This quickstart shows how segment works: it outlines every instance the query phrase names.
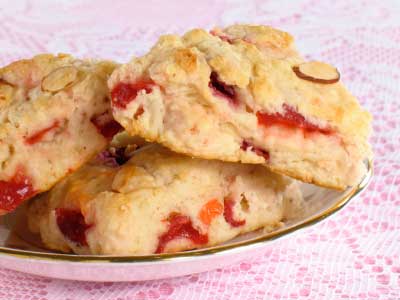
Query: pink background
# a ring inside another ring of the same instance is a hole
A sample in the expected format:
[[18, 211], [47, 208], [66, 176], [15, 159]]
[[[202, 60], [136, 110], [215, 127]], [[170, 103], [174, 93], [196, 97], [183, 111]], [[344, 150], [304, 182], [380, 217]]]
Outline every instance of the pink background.
[[42, 0], [34, 2], [0, 0], [0, 65], [41, 52], [66, 52], [85, 57], [111, 58], [124, 63], [132, 56], [141, 54], [163, 33], [180, 32], [193, 27], [209, 27], [240, 22], [270, 24], [291, 32], [296, 37], [298, 46], [307, 58], [316, 58], [332, 63], [341, 70], [343, 80], [349, 88], [374, 115], [374, 134], [371, 140], [375, 150], [375, 178], [367, 191], [358, 199], [327, 221], [306, 230], [300, 234], [262, 249], [257, 255], [240, 264], [206, 273], [168, 280], [139, 283], [95, 283], [73, 282], [41, 278], [0, 269], [0, 299], [118, 299], [122, 300], [145, 299], [307, 299], [400, 299], [400, 154], [400, 1], [367, 0], [363, 1], [328, 1], [306, 0], [252, 1], [248, 0], [204, 1], [118, 1], [114, 0], [84, 1], [66, 1]]

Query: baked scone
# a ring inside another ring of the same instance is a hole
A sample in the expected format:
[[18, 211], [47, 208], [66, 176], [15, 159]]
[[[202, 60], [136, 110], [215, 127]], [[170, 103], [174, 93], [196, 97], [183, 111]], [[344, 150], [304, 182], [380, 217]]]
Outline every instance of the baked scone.
[[142, 136], [148, 140], [160, 143], [174, 151], [201, 158], [246, 163], [265, 164], [273, 171], [294, 177], [303, 181], [331, 188], [342, 189], [357, 183], [365, 172], [363, 160], [372, 154], [367, 140], [370, 132], [370, 114], [361, 108], [356, 98], [352, 96], [339, 80], [340, 75], [336, 68], [321, 62], [305, 62], [295, 49], [292, 36], [287, 33], [265, 26], [234, 25], [225, 29], [214, 29], [211, 33], [198, 29], [190, 31], [183, 36], [167, 35], [162, 37], [146, 56], [136, 58], [115, 70], [109, 80], [114, 118], [131, 134]]
[[39, 193], [47, 190], [66, 175], [78, 168], [107, 146], [112, 136], [122, 128], [112, 117], [107, 82], [109, 76], [115, 67], [114, 63], [77, 60], [70, 56], [61, 54], [57, 56], [43, 54], [30, 59], [18, 61], [0, 69], [0, 214], [12, 211], [23, 201]]
[[48, 248], [64, 252], [72, 251], [79, 254], [114, 255], [140, 255], [181, 251], [218, 244], [228, 240], [240, 234], [264, 227], [278, 226], [289, 207], [301, 207], [302, 197], [299, 188], [292, 180], [270, 172], [261, 165], [228, 163], [215, 160], [192, 159], [186, 156], [174, 153], [158, 145], [149, 145], [135, 152], [128, 162], [120, 166], [98, 161], [86, 165], [63, 180], [47, 193], [41, 195], [29, 203], [28, 214], [29, 228], [34, 232], [39, 232], [44, 243]]

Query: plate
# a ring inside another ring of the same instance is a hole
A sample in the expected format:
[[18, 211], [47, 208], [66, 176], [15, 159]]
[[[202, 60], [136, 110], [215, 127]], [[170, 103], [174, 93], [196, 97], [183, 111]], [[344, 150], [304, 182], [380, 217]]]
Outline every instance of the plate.
[[62, 279], [111, 282], [153, 280], [180, 276], [202, 272], [226, 266], [240, 261], [250, 256], [261, 247], [272, 245], [277, 239], [291, 236], [291, 234], [323, 220], [341, 209], [351, 200], [358, 196], [360, 192], [366, 188], [372, 176], [372, 162], [367, 162], [367, 172], [359, 184], [342, 192], [322, 188], [302, 183], [301, 188], [305, 198], [305, 208], [302, 213], [285, 222], [283, 226], [276, 230], [267, 232], [262, 230], [243, 235], [223, 244], [207, 248], [171, 254], [140, 256], [99, 256], [64, 254], [47, 251], [41, 245], [38, 237], [26, 232], [23, 215], [22, 208], [13, 213], [6, 216], [0, 217], [0, 266], [6, 268], [27, 273], [49, 277]]

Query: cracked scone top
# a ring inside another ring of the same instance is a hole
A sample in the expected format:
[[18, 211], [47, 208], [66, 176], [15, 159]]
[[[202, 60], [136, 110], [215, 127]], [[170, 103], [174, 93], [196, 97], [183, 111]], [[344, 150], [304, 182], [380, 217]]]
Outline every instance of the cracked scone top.
[[238, 162], [264, 164], [274, 171], [326, 187], [343, 189], [358, 182], [365, 171], [363, 160], [371, 156], [371, 150], [367, 140], [370, 132], [370, 114], [361, 108], [357, 101], [340, 82], [340, 74], [336, 68], [321, 62], [305, 62], [294, 48], [293, 39], [289, 34], [266, 26], [235, 25], [224, 29], [216, 29], [209, 32], [198, 29], [190, 31], [183, 36], [170, 35], [162, 36], [148, 54], [119, 67], [112, 75], [109, 82], [112, 98], [113, 116], [132, 135], [138, 134], [150, 141], [158, 142], [174, 151], [201, 158]]
[[47, 190], [66, 175], [79, 167], [100, 151], [105, 148], [112, 137], [121, 127], [112, 117], [106, 81], [116, 65], [110, 62], [98, 62], [77, 60], [68, 55], [58, 55], [42, 54], [28, 60], [20, 60], [0, 69], [0, 214], [12, 211], [23, 201], [43, 191]]
[[28, 221], [31, 231], [40, 233], [42, 240], [46, 246], [52, 249], [65, 252], [72, 251], [79, 254], [140, 255], [181, 251], [213, 245], [226, 241], [240, 234], [264, 227], [277, 226], [291, 209], [302, 205], [302, 197], [297, 184], [289, 179], [270, 172], [260, 165], [230, 163], [214, 160], [193, 159], [186, 156], [174, 153], [158, 145], [152, 145], [139, 149], [124, 165], [96, 162], [89, 163], [57, 184], [54, 188], [31, 202], [28, 211]]

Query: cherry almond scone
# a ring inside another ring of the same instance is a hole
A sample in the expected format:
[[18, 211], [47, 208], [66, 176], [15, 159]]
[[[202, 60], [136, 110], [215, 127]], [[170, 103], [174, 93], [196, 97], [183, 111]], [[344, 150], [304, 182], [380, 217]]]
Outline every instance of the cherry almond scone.
[[277, 174], [272, 173], [262, 166], [251, 164], [238, 164], [212, 160], [193, 159], [186, 156], [174, 153], [158, 145], [151, 145], [138, 150], [130, 157], [123, 148], [109, 153], [102, 153], [97, 160], [87, 164], [79, 170], [65, 178], [50, 191], [33, 200], [28, 209], [28, 221], [31, 231], [40, 233], [43, 243], [50, 249], [81, 254], [112, 255], [142, 255], [181, 251], [210, 246], [221, 243], [243, 233], [266, 227], [271, 229], [280, 225], [282, 220], [302, 210], [302, 196], [296, 182]]
[[147, 140], [160, 143], [174, 151], [200, 158], [267, 165], [273, 171], [294, 177], [303, 181], [331, 188], [342, 189], [358, 183], [365, 171], [364, 160], [372, 155], [367, 139], [370, 132], [370, 114], [361, 108], [355, 97], [351, 95], [340, 81], [340, 73], [336, 68], [326, 63], [301, 59], [293, 44], [293, 38], [287, 33], [264, 26], [235, 25], [224, 29], [216, 29], [209, 32], [198, 29], [190, 31], [183, 36], [170, 35], [162, 36], [148, 54], [118, 68], [109, 79], [114, 117], [130, 134], [144, 136]]
[[18, 61], [0, 69], [0, 215], [12, 211], [21, 203], [39, 193], [47, 190], [69, 173], [75, 170], [105, 148], [113, 135], [121, 129], [120, 125], [112, 119], [107, 82], [108, 77], [116, 66], [112, 63], [77, 60], [67, 55], [54, 56], [49, 54], [43, 54], [30, 59]]

